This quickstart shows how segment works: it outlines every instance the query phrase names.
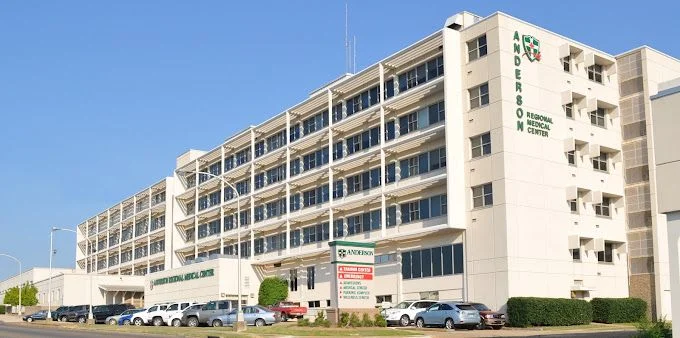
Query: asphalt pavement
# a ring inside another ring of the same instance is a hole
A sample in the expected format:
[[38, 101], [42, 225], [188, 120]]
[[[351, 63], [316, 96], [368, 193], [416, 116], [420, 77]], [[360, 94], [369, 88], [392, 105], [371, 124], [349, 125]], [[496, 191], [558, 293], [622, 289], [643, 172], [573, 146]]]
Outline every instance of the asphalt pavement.
[[[25, 325], [9, 324], [0, 322], [0, 337], [5, 338], [33, 338], [37, 337], [52, 338], [111, 338], [112, 334], [111, 332], [101, 332], [70, 329], [64, 329], [48, 326], [40, 326], [30, 327]], [[142, 335], [115, 333], [115, 337], [126, 338], [139, 338], [162, 337], [160, 336], [146, 334]]]

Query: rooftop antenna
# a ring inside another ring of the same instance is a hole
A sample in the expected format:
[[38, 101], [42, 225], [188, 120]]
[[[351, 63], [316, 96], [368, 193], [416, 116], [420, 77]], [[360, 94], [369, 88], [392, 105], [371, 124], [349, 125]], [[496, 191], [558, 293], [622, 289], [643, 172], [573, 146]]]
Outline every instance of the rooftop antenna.
[[353, 73], [356, 73], [356, 36], [354, 36], [353, 39], [353, 49], [352, 47], [353, 55]]
[[350, 48], [348, 36], [349, 34], [348, 23], [348, 3], [349, 2], [345, 1], [345, 72], [348, 73], [350, 72], [350, 52], [349, 50]]

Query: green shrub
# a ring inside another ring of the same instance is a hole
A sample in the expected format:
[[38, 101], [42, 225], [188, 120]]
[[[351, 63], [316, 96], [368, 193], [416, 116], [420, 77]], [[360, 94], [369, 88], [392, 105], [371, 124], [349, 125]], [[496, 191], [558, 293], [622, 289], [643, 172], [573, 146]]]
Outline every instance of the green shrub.
[[349, 326], [354, 327], [361, 327], [362, 325], [362, 321], [361, 321], [356, 313], [352, 313], [349, 318]]
[[305, 318], [304, 318], [297, 320], [297, 325], [302, 327], [306, 327], [310, 326], [310, 323], [309, 319]]
[[576, 299], [544, 298], [530, 297], [512, 297], [507, 300], [508, 325], [517, 327], [540, 326], [562, 326], [586, 324], [590, 323], [592, 319], [592, 307], [587, 301]]
[[590, 303], [591, 303], [593, 311], [593, 321], [601, 323], [622, 323], [639, 322], [646, 318], [647, 306], [646, 302], [644, 300], [637, 298], [593, 298]]
[[340, 315], [340, 326], [343, 327], [347, 327], [350, 323], [350, 314], [345, 312], [342, 312]]
[[377, 327], [386, 327], [387, 325], [386, 319], [383, 316], [379, 314], [375, 314], [374, 319], [374, 325]]
[[0, 305], [0, 314], [5, 314], [6, 310], [6, 307], [4, 305]]
[[660, 321], [651, 322], [645, 318], [639, 322], [637, 326], [639, 332], [634, 336], [637, 338], [668, 338], [672, 337], [672, 332], [671, 325], [663, 317]]
[[366, 327], [372, 327], [374, 326], [374, 322], [371, 319], [368, 313], [364, 313], [362, 317], [361, 324], [361, 326]]
[[317, 314], [313, 324], [313, 326], [322, 327], [330, 327], [330, 322], [325, 318], [324, 313], [323, 311], [319, 311]]
[[266, 278], [261, 282], [258, 295], [258, 304], [264, 306], [270, 306], [274, 305], [279, 302], [285, 300], [288, 296], [288, 282], [284, 279], [277, 277], [270, 277]]

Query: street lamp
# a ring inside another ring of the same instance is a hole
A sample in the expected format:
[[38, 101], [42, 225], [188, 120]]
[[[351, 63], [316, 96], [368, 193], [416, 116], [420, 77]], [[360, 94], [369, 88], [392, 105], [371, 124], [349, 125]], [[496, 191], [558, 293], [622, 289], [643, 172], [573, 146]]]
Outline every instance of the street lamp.
[[[71, 232], [77, 235], [76, 231], [72, 229], [52, 227], [50, 233], [50, 251], [49, 266], [48, 289], [48, 309], [47, 318], [50, 319], [52, 318], [51, 313], [51, 304], [52, 296], [51, 292], [52, 278], [52, 258], [54, 253], [53, 248], [53, 236], [54, 232], [59, 231], [66, 231]], [[92, 277], [90, 274], [90, 299], [88, 319], [93, 319], [92, 306]], [[88, 241], [88, 245], [92, 248], [92, 244], [89, 237], [85, 236], [86, 240]], [[92, 268], [92, 256], [90, 252], [90, 265]]]
[[3, 256], [14, 260], [18, 263], [19, 267], [19, 273], [18, 277], [19, 281], [18, 283], [19, 292], [18, 313], [20, 317], [22, 313], [22, 311], [21, 313], [22, 303], [22, 286], [23, 286], [21, 282], [22, 268], [22, 264], [20, 260], [13, 256], [6, 254], [0, 253], [0, 256]]
[[242, 256], [241, 247], [240, 210], [240, 195], [236, 187], [222, 177], [211, 173], [192, 171], [188, 170], [186, 171], [177, 171], [178, 173], [191, 174], [206, 175], [210, 177], [216, 178], [231, 188], [234, 192], [236, 196], [237, 208], [236, 222], [237, 228], [237, 277], [238, 281], [237, 294], [237, 316], [236, 320], [237, 322], [234, 328], [241, 328], [245, 329], [246, 327], [242, 310], [242, 283], [241, 260], [241, 254]]

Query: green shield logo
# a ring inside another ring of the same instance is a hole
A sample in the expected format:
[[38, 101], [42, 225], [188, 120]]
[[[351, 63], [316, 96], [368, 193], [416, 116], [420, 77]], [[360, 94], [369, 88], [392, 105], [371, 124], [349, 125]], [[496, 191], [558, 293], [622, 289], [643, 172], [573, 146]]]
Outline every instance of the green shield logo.
[[523, 35], [522, 37], [524, 52], [530, 62], [540, 61], [541, 57], [540, 48], [540, 41], [534, 37], [530, 35]]

